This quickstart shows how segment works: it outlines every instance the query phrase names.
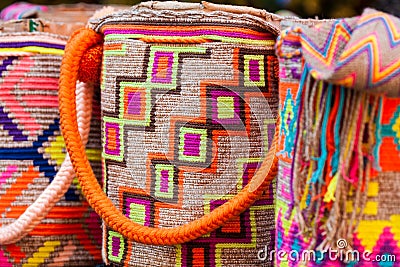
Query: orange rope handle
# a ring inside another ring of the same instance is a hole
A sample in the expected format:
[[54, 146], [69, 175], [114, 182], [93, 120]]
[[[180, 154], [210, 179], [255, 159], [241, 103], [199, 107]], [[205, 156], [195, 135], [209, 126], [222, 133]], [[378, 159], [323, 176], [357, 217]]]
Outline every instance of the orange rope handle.
[[66, 47], [61, 70], [59, 98], [60, 102], [61, 130], [66, 143], [66, 147], [85, 196], [88, 202], [101, 217], [107, 225], [127, 238], [140, 243], [155, 245], [175, 245], [194, 240], [218, 228], [234, 217], [239, 215], [248, 208], [261, 196], [277, 173], [277, 161], [276, 154], [278, 130], [276, 133], [273, 144], [264, 161], [252, 180], [257, 181], [263, 180], [261, 184], [254, 186], [253, 190], [249, 190], [250, 183], [232, 199], [200, 218], [178, 227], [172, 228], [154, 228], [141, 225], [136, 223], [124, 216], [122, 212], [118, 210], [104, 192], [97, 181], [87, 158], [78, 130], [77, 124], [75, 86], [78, 74], [81, 58], [88, 49], [102, 42], [102, 36], [89, 29], [82, 29], [70, 39]]
[[156, 43], [160, 42], [165, 43], [175, 43], [194, 44], [210, 42], [210, 40], [205, 38], [199, 37], [163, 37], [151, 36], [147, 36], [142, 38], [141, 38], [138, 40], [148, 43]]

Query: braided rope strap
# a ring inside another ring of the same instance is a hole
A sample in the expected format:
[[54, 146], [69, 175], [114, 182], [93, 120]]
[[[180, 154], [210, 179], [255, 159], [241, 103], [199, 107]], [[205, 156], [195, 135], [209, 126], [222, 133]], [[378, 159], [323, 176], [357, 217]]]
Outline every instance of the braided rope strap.
[[278, 130], [275, 133], [274, 141], [261, 166], [249, 184], [232, 199], [200, 218], [178, 227], [170, 228], [154, 228], [138, 224], [123, 215], [121, 211], [117, 209], [101, 188], [96, 179], [87, 158], [82, 141], [78, 132], [76, 106], [75, 85], [77, 80], [81, 59], [88, 49], [99, 45], [102, 41], [102, 36], [90, 29], [82, 29], [77, 31], [69, 41], [66, 47], [61, 69], [59, 99], [60, 97], [60, 106], [61, 126], [67, 149], [84, 194], [88, 202], [101, 217], [107, 225], [127, 238], [140, 243], [156, 245], [175, 245], [191, 241], [215, 230], [234, 217], [239, 215], [248, 208], [261, 196], [277, 173], [277, 160], [275, 155]]
[[[51, 183], [29, 207], [13, 222], [0, 228], [0, 245], [9, 244], [17, 242], [32, 231], [51, 210], [55, 205], [67, 191], [75, 175], [71, 162], [67, 154], [66, 157], [55, 177]], [[87, 84], [79, 81], [76, 86], [78, 118], [78, 127], [84, 144], [87, 143], [89, 134], [91, 117], [92, 101], [92, 94], [93, 90], [92, 85]]]

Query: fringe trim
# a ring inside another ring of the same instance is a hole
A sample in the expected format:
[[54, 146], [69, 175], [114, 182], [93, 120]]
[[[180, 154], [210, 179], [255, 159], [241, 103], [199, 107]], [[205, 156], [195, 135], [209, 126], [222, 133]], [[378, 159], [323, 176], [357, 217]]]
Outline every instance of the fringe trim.
[[336, 242], [343, 237], [350, 245], [345, 249], [352, 249], [352, 235], [356, 231], [366, 203], [368, 187], [371, 169], [374, 164], [374, 147], [376, 143], [376, 137], [375, 130], [380, 128], [377, 124], [380, 113], [380, 106], [381, 96], [353, 90], [319, 81], [313, 80], [306, 65], [301, 80], [296, 104], [297, 128], [292, 167], [291, 180], [293, 203], [289, 213], [294, 212], [294, 218], [298, 222], [301, 233], [311, 239], [309, 249], [316, 248], [322, 250], [330, 248], [338, 249]]

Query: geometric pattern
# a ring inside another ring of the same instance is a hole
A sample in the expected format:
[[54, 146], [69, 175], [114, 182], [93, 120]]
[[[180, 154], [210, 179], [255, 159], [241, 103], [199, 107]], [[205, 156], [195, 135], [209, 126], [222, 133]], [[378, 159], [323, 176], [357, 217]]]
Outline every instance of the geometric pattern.
[[103, 157], [107, 159], [112, 159], [122, 161], [123, 157], [124, 149], [124, 141], [122, 137], [124, 130], [123, 125], [123, 121], [116, 119], [108, 117], [103, 117], [104, 125], [104, 146]]
[[[255, 240], [262, 238], [266, 240], [271, 240], [273, 245], [274, 234], [272, 228], [269, 232], [260, 233], [254, 225], [261, 222], [262, 216], [269, 216], [273, 215], [274, 204], [272, 198], [268, 196], [256, 201], [251, 208], [210, 234], [191, 242], [178, 246], [178, 253], [182, 255], [182, 266], [200, 266], [193, 262], [197, 260], [205, 264], [204, 266], [226, 266], [230, 260], [234, 260], [238, 266], [258, 266], [266, 264], [257, 259], [257, 252], [265, 247]], [[228, 195], [223, 198], [213, 199], [211, 195], [205, 198], [209, 199], [205, 206], [205, 214], [226, 202], [232, 196]], [[232, 253], [232, 249], [242, 253]], [[270, 193], [273, 194], [272, 183]], [[256, 219], [259, 215], [261, 218]], [[273, 221], [270, 222], [274, 225]]]
[[380, 136], [377, 136], [377, 144], [375, 148], [375, 155], [379, 160], [379, 164], [376, 168], [387, 171], [400, 171], [400, 167], [395, 162], [400, 159], [400, 98], [384, 98], [381, 103], [379, 112], [381, 117], [381, 123], [377, 125], [379, 129]]
[[207, 140], [207, 129], [196, 128], [184, 127], [180, 127], [179, 132], [179, 160], [183, 161], [194, 162], [206, 162]]
[[399, 96], [399, 91], [400, 63], [392, 58], [392, 55], [398, 54], [400, 50], [400, 45], [398, 32], [400, 28], [400, 19], [385, 13], [370, 9], [366, 9], [359, 18], [345, 19], [340, 19], [331, 23], [327, 23], [317, 29], [305, 29], [301, 37], [304, 58], [308, 63], [312, 70], [313, 77], [320, 80], [327, 80], [333, 83], [360, 90], [367, 90], [370, 92], [385, 92], [386, 95]]
[[125, 119], [130, 121], [130, 123], [137, 125], [145, 125], [149, 123], [149, 117], [151, 104], [148, 98], [147, 94], [146, 89], [139, 86], [132, 85], [128, 84], [124, 85], [121, 84], [120, 90], [121, 90], [120, 98], [121, 108], [121, 119]]
[[[65, 157], [65, 148], [59, 125], [58, 96], [58, 82], [63, 50], [66, 42], [65, 37], [36, 32], [10, 34], [4, 33], [0, 35], [0, 157], [0, 224], [5, 225], [13, 222], [34, 202], [54, 178]], [[65, 194], [40, 223], [26, 236], [16, 243], [0, 246], [0, 266], [89, 266], [101, 262], [101, 238], [100, 219], [84, 199], [75, 179]], [[87, 146], [88, 157], [97, 175], [101, 169], [100, 160], [100, 133], [99, 116], [92, 116], [90, 140]], [[93, 109], [99, 113], [99, 103], [93, 103]], [[15, 52], [17, 56], [11, 56]]]
[[154, 159], [151, 162], [151, 187], [150, 195], [158, 200], [168, 203], [173, 203], [177, 204], [179, 200], [179, 193], [182, 189], [182, 186], [179, 182], [179, 171], [177, 167], [173, 165], [168, 161], [164, 160]]
[[[381, 66], [386, 59], [382, 59], [382, 51], [389, 54], [385, 44], [377, 50], [376, 44], [389, 40], [395, 47], [397, 34], [395, 29], [397, 25], [389, 15], [367, 10], [361, 18], [340, 20], [333, 22], [328, 22], [312, 28], [301, 28], [301, 33], [295, 30], [283, 33], [277, 51], [280, 55], [280, 94], [281, 130], [279, 144], [279, 166], [277, 186], [276, 215], [277, 224], [275, 249], [283, 251], [288, 255], [293, 251], [300, 253], [308, 249], [312, 241], [309, 234], [300, 234], [302, 227], [295, 214], [301, 213], [295, 205], [295, 192], [301, 187], [308, 191], [307, 185], [293, 185], [294, 170], [293, 150], [298, 149], [297, 122], [292, 119], [300, 117], [296, 113], [305, 102], [301, 101], [300, 84], [302, 60], [309, 62], [311, 67], [310, 75], [318, 79], [325, 79], [341, 85], [337, 78], [341, 71], [352, 69], [362, 72], [364, 67]], [[377, 108], [373, 132], [374, 142], [372, 168], [369, 174], [370, 180], [366, 189], [362, 193], [365, 197], [365, 207], [361, 216], [357, 229], [347, 241], [362, 256], [364, 252], [370, 257], [369, 261], [362, 258], [357, 262], [330, 261], [326, 255], [318, 254], [316, 261], [307, 262], [306, 266], [397, 266], [394, 261], [381, 262], [374, 260], [382, 256], [400, 258], [400, 200], [398, 196], [400, 176], [399, 162], [400, 158], [399, 134], [400, 116], [400, 97], [381, 96]], [[380, 77], [375, 76], [385, 71], [383, 67], [370, 75], [361, 74], [351, 76], [355, 79], [342, 80], [344, 85], [350, 82], [353, 87], [360, 88], [358, 83], [363, 83], [363, 89], [380, 90], [390, 88], [390, 78], [397, 79], [398, 68]], [[382, 37], [379, 41], [373, 36], [366, 34], [367, 28], [380, 31], [382, 25], [373, 27], [371, 23], [388, 24], [381, 32], [390, 35], [389, 39]], [[354, 209], [355, 190], [351, 189], [346, 197], [346, 211], [349, 219]], [[304, 264], [287, 257], [276, 259], [276, 266], [304, 266]], [[366, 64], [361, 67], [350, 67], [359, 57], [368, 56], [378, 65]], [[354, 43], [348, 44], [350, 39], [358, 37], [362, 28], [365, 36], [370, 36], [369, 48], [366, 42], [360, 42], [359, 47]], [[318, 247], [324, 238], [323, 229], [316, 228], [316, 238], [314, 247]], [[301, 199], [300, 209], [306, 208], [302, 204], [309, 205], [308, 199]], [[351, 50], [350, 46], [354, 46], [354, 55], [344, 52], [345, 48]], [[331, 169], [334, 165], [333, 160], [325, 162]], [[342, 88], [342, 92], [348, 93], [350, 89]], [[371, 79], [366, 86], [364, 78]], [[293, 53], [301, 48], [301, 53]], [[393, 92], [399, 89], [395, 86]], [[345, 69], [344, 63], [349, 64]], [[301, 112], [308, 112], [305, 108]], [[307, 162], [300, 162], [305, 166]]]
[[109, 252], [108, 257], [112, 260], [116, 262], [121, 262], [124, 256], [125, 246], [125, 241], [121, 234], [118, 233], [110, 230], [108, 240]]
[[264, 66], [264, 57], [261, 55], [245, 55], [244, 58], [244, 78], [245, 80], [244, 85], [247, 86], [252, 86], [265, 87]]
[[155, 190], [155, 194], [154, 192], [155, 197], [169, 198], [173, 198], [174, 197], [173, 192], [174, 194], [174, 183], [176, 183], [177, 172], [175, 171], [175, 167], [171, 165], [165, 165], [159, 164], [155, 166], [155, 175], [156, 179], [155, 180], [156, 186], [153, 187], [157, 190]]
[[155, 201], [155, 198], [149, 196], [144, 192], [140, 190], [132, 190], [128, 189], [122, 193], [122, 198], [123, 208], [124, 214], [135, 222], [145, 226], [154, 226], [155, 221], [156, 205], [157, 201]]
[[294, 129], [296, 128], [295, 111], [295, 103], [293, 99], [293, 94], [297, 94], [297, 88], [291, 85], [285, 85], [286, 89], [282, 89], [287, 91], [286, 97], [283, 104], [281, 102], [281, 110], [280, 115], [282, 119], [281, 124], [281, 131], [283, 136], [285, 137], [282, 151], [279, 152], [279, 154], [283, 154], [289, 158], [292, 158], [293, 149], [295, 136], [294, 133]]
[[[153, 227], [171, 227], [184, 224], [208, 213], [231, 198], [249, 182], [259, 167], [271, 143], [278, 105], [277, 98], [277, 61], [273, 51], [274, 38], [269, 29], [249, 24], [244, 27], [240, 26], [243, 21], [238, 20], [236, 26], [221, 26], [202, 19], [193, 19], [192, 23], [176, 27], [168, 22], [158, 25], [142, 25], [131, 18], [122, 26], [108, 22], [100, 27], [105, 39], [101, 87], [102, 97], [102, 121], [104, 169], [104, 189], [109, 197], [125, 216], [142, 225]], [[257, 252], [273, 240], [273, 185], [271, 189], [248, 210], [219, 229], [194, 241], [176, 246], [151, 246], [139, 244], [122, 238], [109, 229], [105, 229], [105, 239], [108, 243], [104, 245], [108, 262], [116, 266], [150, 266], [162, 262], [163, 266], [271, 266], [271, 261], [260, 262], [257, 258]], [[155, 43], [145, 40], [159, 35], [160, 40]], [[190, 42], [179, 41], [187, 38]]]
[[152, 80], [151, 78], [152, 83], [158, 83], [171, 84], [172, 82], [172, 77], [173, 69], [177, 68], [173, 68], [174, 58], [174, 53], [169, 51], [164, 52], [159, 50], [158, 50], [154, 52], [154, 61], [152, 65], [153, 66], [152, 71]]
[[148, 106], [141, 106], [141, 102], [148, 104], [146, 97], [146, 92], [144, 88], [134, 88], [128, 86], [120, 89], [123, 90], [123, 91], [121, 95], [122, 99], [121, 100], [124, 104], [124, 110], [123, 114], [125, 119], [135, 120], [140, 121], [140, 120], [144, 120], [146, 107], [148, 110]]
[[240, 117], [240, 110], [243, 105], [243, 100], [240, 99], [240, 96], [231, 91], [225, 90], [222, 88], [216, 88], [208, 87], [211, 89], [209, 90], [212, 100], [212, 123], [216, 124], [229, 125], [235, 125], [244, 123]]

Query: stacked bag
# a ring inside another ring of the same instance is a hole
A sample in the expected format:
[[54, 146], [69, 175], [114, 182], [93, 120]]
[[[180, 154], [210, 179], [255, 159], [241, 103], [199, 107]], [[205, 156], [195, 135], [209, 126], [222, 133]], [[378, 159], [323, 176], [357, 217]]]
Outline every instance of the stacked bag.
[[[30, 14], [31, 18], [2, 21], [0, 25], [0, 89], [0, 114], [1, 118], [0, 143], [0, 215], [0, 265], [5, 267], [12, 266], [93, 266], [101, 261], [101, 220], [86, 201], [81, 191], [70, 161], [66, 153], [64, 141], [60, 131], [58, 91], [59, 85], [60, 68], [65, 46], [70, 35], [77, 29], [86, 26], [83, 22], [69, 20], [66, 16], [64, 21], [47, 20], [38, 15]], [[82, 113], [85, 109], [88, 115], [83, 116], [79, 126], [83, 129], [82, 137], [86, 145], [88, 156], [96, 173], [101, 175], [101, 164], [99, 110], [99, 100], [86, 92], [93, 92], [94, 84], [79, 82], [75, 85]], [[89, 16], [79, 10], [75, 12], [87, 20]], [[2, 12], [3, 18], [7, 19], [7, 12]], [[55, 12], [60, 16], [63, 12]]]

